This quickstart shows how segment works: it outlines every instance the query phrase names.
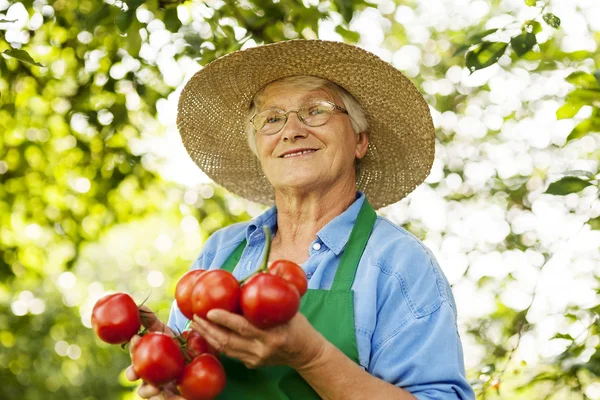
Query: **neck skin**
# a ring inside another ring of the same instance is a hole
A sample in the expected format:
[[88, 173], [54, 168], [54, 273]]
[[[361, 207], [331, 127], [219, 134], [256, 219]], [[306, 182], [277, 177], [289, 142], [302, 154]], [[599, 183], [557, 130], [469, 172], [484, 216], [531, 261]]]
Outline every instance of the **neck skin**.
[[356, 199], [356, 187], [354, 169], [347, 179], [340, 179], [331, 186], [320, 190], [296, 190], [288, 188], [276, 190], [275, 197], [275, 202], [277, 209], [277, 230], [272, 243], [274, 247], [282, 249], [298, 249], [304, 253], [317, 234], [326, 224], [346, 210]]

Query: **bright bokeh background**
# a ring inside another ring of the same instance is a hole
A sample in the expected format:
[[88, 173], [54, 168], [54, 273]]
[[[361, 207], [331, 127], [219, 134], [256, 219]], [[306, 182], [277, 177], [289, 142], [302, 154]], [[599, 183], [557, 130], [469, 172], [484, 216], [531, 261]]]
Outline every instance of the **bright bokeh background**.
[[[528, 7], [523, 0], [430, 0], [419, 2], [376, 1], [356, 9], [348, 25], [331, 3], [306, 0], [302, 4], [327, 13], [327, 18], [319, 20], [316, 28], [286, 23], [281, 29], [285, 38], [348, 39], [337, 29], [340, 25], [360, 34], [357, 44], [391, 63], [414, 81], [429, 102], [438, 138], [435, 162], [426, 183], [401, 202], [379, 212], [414, 233], [433, 251], [453, 287], [459, 310], [459, 322], [469, 376], [478, 390], [501, 381], [500, 392], [486, 391], [485, 398], [573, 398], [600, 399], [600, 383], [595, 374], [580, 373], [580, 387], [568, 393], [559, 373], [535, 390], [513, 391], [541, 372], [567, 371], [575, 365], [592, 365], [600, 340], [595, 327], [599, 300], [600, 231], [586, 222], [600, 215], [597, 186], [564, 196], [545, 194], [549, 184], [573, 169], [597, 175], [600, 138], [596, 133], [567, 143], [567, 137], [578, 123], [592, 116], [599, 104], [584, 105], [573, 118], [557, 120], [556, 112], [574, 87], [564, 79], [575, 71], [595, 72], [599, 67], [600, 3], [596, 0], [555, 0]], [[120, 375], [124, 398], [132, 398], [121, 371], [127, 356], [119, 358], [119, 369], [112, 366], [108, 355], [117, 351], [92, 339], [89, 318], [94, 302], [111, 290], [131, 292], [139, 303], [149, 295], [148, 304], [165, 320], [176, 281], [194, 260], [207, 237], [219, 227], [260, 214], [265, 208], [236, 197], [215, 186], [188, 158], [175, 126], [178, 96], [186, 81], [201, 67], [193, 55], [184, 52], [188, 38], [165, 27], [150, 8], [142, 5], [135, 13], [136, 23], [143, 25], [139, 55], [120, 51], [118, 61], [106, 65], [108, 51], [100, 46], [85, 53], [84, 69], [98, 87], [113, 79], [133, 128], [123, 130], [123, 145], [136, 158], [134, 162], [163, 179], [147, 187], [132, 181], [120, 186], [116, 201], [116, 215], [134, 214], [140, 218], [117, 218], [107, 231], [99, 231], [96, 209], [78, 201], [96, 190], [93, 176], [74, 169], [63, 174], [70, 191], [66, 201], [82, 213], [81, 226], [89, 241], [80, 248], [53, 236], [68, 225], [46, 226], [28, 219], [25, 203], [12, 207], [4, 220], [6, 243], [25, 243], [46, 252], [21, 252], [8, 266], [21, 283], [11, 283], [0, 290], [0, 300], [9, 307], [0, 323], [49, 318], [37, 327], [48, 359], [42, 362], [61, 371], [62, 379], [49, 376], [38, 383], [27, 370], [37, 364], [14, 356], [0, 355], [0, 367], [22, 385], [42, 385], [41, 393], [57, 393], [66, 386], [85, 388], [79, 398], [103, 398], [99, 392], [89, 393], [95, 363], [104, 363], [104, 374]], [[539, 18], [543, 7], [562, 19], [559, 31], [547, 25], [536, 35], [539, 46], [552, 42], [554, 51], [585, 54], [578, 59], [556, 59], [549, 67], [542, 67], [546, 59], [516, 59], [507, 52], [496, 64], [470, 74], [460, 56], [453, 56], [456, 46], [472, 33], [500, 27], [488, 40], [507, 41], [520, 32], [524, 21]], [[93, 138], [108, 129], [119, 116], [108, 107], [98, 107], [95, 123], [85, 112], [66, 112], [75, 104], [66, 94], [52, 101], [48, 113], [65, 114], [65, 136], [56, 137], [53, 128], [4, 126], [14, 137], [3, 142], [7, 145], [22, 140], [52, 144], [57, 152], [74, 149], [83, 138]], [[179, 21], [205, 41], [199, 48], [210, 51], [215, 13], [220, 13], [218, 25], [232, 27], [235, 40], [242, 40], [249, 33], [228, 11], [226, 2], [187, 2], [175, 10]], [[31, 34], [53, 16], [56, 9], [42, 1], [15, 4], [0, 0], [0, 17], [18, 22], [0, 24], [6, 39], [13, 47], [33, 41]], [[30, 49], [54, 78], [66, 81], [72, 67], [68, 57], [52, 56], [51, 46], [37, 45]], [[136, 89], [140, 82], [156, 89], [155, 109], [145, 107], [147, 99]], [[0, 342], [4, 349], [15, 349], [18, 337], [0, 325]], [[10, 156], [0, 151], [0, 178], [10, 175]], [[78, 44], [93, 43], [94, 35], [84, 29], [76, 35]], [[32, 115], [47, 100], [22, 102]], [[507, 329], [522, 320], [519, 313], [526, 314], [526, 329]], [[69, 311], [58, 318], [48, 314], [57, 307]], [[69, 334], [84, 326], [87, 339]], [[11, 86], [0, 76], [0, 92]], [[35, 279], [29, 274], [34, 264], [40, 266]], [[257, 45], [255, 39], [248, 39], [241, 48]], [[562, 357], [576, 344], [581, 351]], [[51, 42], [68, 33], [56, 30]], [[63, 267], [77, 253], [73, 266]], [[96, 346], [106, 353], [94, 354]]]
[[[564, 79], [576, 69], [567, 67], [542, 74], [531, 74], [525, 65], [509, 70], [502, 69], [512, 62], [506, 55], [495, 66], [470, 74], [465, 67], [451, 66], [443, 77], [424, 78], [421, 87], [426, 95], [458, 95], [480, 91], [460, 112], [431, 110], [436, 128], [455, 135], [451, 143], [436, 148], [436, 159], [426, 183], [438, 186], [422, 185], [406, 199], [380, 211], [399, 226], [410, 222], [423, 234], [425, 244], [433, 251], [452, 285], [459, 309], [462, 329], [469, 319], [486, 317], [495, 311], [497, 294], [505, 305], [520, 311], [532, 305], [527, 318], [537, 326], [522, 336], [514, 360], [535, 364], [560, 354], [568, 343], [562, 340], [549, 340], [557, 333], [568, 333], [575, 337], [584, 332], [589, 321], [569, 322], [562, 313], [570, 306], [589, 308], [599, 304], [596, 277], [600, 263], [600, 233], [583, 224], [590, 218], [600, 214], [600, 203], [595, 190], [587, 190], [583, 196], [572, 195], [562, 198], [544, 194], [547, 180], [555, 180], [568, 170], [598, 171], [598, 161], [589, 157], [600, 145], [599, 137], [589, 137], [561, 148], [579, 119], [557, 121], [555, 113], [572, 86]], [[479, 23], [490, 11], [489, 1], [435, 0], [420, 3], [414, 8], [385, 1], [353, 17], [350, 28], [361, 34], [360, 46], [380, 56], [412, 78], [419, 77], [421, 65], [434, 66], [440, 62], [439, 48], [450, 47], [449, 40], [432, 40], [432, 31], [459, 30]], [[166, 127], [165, 136], [145, 140], [146, 148], [162, 160], [158, 169], [163, 177], [192, 188], [210, 181], [190, 160], [179, 138], [175, 122], [178, 96], [185, 83], [199, 69], [180, 62], [175, 71], [169, 68], [169, 75], [178, 82], [177, 89], [158, 107], [159, 119]], [[599, 51], [593, 34], [600, 31], [600, 1], [552, 1], [553, 12], [561, 17], [561, 47], [566, 53], [581, 50]], [[524, 176], [532, 176], [527, 182], [529, 210], [507, 209], [506, 193], [482, 193], [494, 177], [521, 184]], [[504, 27], [514, 21], [534, 18], [539, 11], [518, 0], [500, 2], [507, 14], [488, 19], [484, 29]], [[391, 24], [384, 16], [389, 14], [407, 30], [410, 42], [393, 52], [381, 47]], [[486, 350], [463, 333], [467, 368], [479, 365]], [[497, 249], [511, 233], [524, 235], [532, 247], [526, 251]], [[337, 21], [326, 21], [319, 26], [319, 39], [342, 41], [343, 37], [334, 31]], [[457, 202], [447, 199], [453, 194], [481, 193], [473, 200]], [[495, 282], [480, 288], [476, 282], [488, 276]], [[521, 120], [505, 123], [505, 117], [520, 113]], [[495, 140], [481, 141], [491, 131], [498, 131]], [[591, 113], [591, 106], [578, 114], [582, 119]], [[262, 208], [249, 209], [251, 216], [261, 214]], [[550, 34], [544, 32], [537, 41], [544, 42]], [[445, 168], [465, 173], [445, 173]], [[508, 284], [503, 280], [509, 275], [513, 278]], [[542, 252], [550, 253], [550, 258], [545, 260]], [[596, 336], [589, 347], [598, 345]]]

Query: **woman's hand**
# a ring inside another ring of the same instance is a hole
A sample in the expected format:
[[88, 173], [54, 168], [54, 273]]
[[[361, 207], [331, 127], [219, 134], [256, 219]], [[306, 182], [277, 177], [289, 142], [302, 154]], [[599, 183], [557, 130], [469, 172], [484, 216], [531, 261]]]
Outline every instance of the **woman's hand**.
[[[137, 391], [139, 396], [145, 399], [156, 400], [185, 400], [184, 398], [177, 395], [177, 390], [174, 383], [168, 384], [161, 388], [155, 386], [145, 382], [144, 381]], [[145, 327], [150, 331], [162, 332], [174, 337], [173, 331], [160, 321], [152, 311], [145, 306], [141, 306], [140, 309], [143, 315], [142, 322]], [[133, 369], [133, 365], [130, 365], [126, 371], [126, 378], [130, 381], [137, 381], [139, 378]], [[141, 336], [135, 335], [131, 340], [129, 345], [130, 355], [133, 360], [133, 351], [141, 339]]]
[[210, 311], [207, 315], [208, 321], [195, 315], [191, 327], [205, 338], [214, 348], [228, 356], [242, 361], [247, 368], [255, 368], [268, 365], [286, 365], [296, 369], [304, 368], [321, 355], [327, 341], [319, 332], [314, 329], [304, 315], [297, 313], [288, 323], [265, 330], [264, 331], [254, 326], [243, 316], [218, 309]]

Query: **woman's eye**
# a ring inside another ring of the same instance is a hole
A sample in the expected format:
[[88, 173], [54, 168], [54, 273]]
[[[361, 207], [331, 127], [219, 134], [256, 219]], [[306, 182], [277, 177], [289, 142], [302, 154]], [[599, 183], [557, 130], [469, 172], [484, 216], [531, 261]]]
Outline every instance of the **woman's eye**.
[[281, 117], [279, 116], [269, 116], [271, 117], [267, 117], [265, 123], [270, 124], [277, 123], [281, 121]]
[[309, 109], [309, 115], [319, 115], [325, 113], [326, 111], [325, 109], [318, 107], [313, 107]]

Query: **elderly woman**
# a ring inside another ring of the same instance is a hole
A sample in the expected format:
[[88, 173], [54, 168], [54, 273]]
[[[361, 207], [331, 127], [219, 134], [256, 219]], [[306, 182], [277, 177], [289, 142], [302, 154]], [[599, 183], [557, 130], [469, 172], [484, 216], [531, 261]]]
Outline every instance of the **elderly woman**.
[[[265, 331], [252, 326], [243, 316], [220, 310], [211, 311], [206, 320], [196, 317], [190, 325], [223, 354], [222, 359], [227, 375], [227, 386], [220, 399], [474, 399], [474, 394], [465, 377], [462, 348], [456, 324], [457, 311], [450, 287], [431, 252], [415, 236], [374, 213], [374, 209], [400, 201], [427, 177], [434, 157], [434, 130], [426, 102], [407, 78], [394, 68], [368, 52], [343, 43], [296, 40], [239, 51], [214, 61], [194, 76], [184, 88], [179, 105], [178, 127], [190, 156], [208, 176], [232, 192], [250, 200], [274, 206], [255, 219], [221, 229], [209, 238], [192, 268], [230, 270], [240, 280], [252, 274], [261, 264], [266, 240], [262, 226], [267, 225], [273, 233], [270, 260], [289, 259], [303, 266], [310, 288], [302, 300], [300, 312], [288, 323]], [[182, 330], [188, 321], [174, 305], [167, 325], [174, 330]], [[157, 396], [160, 390], [145, 384], [138, 390], [142, 397]], [[165, 328], [156, 320], [152, 329]], [[131, 369], [127, 377], [137, 379]], [[165, 389], [172, 398], [180, 398]]]

